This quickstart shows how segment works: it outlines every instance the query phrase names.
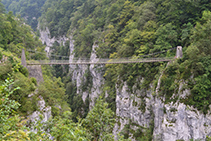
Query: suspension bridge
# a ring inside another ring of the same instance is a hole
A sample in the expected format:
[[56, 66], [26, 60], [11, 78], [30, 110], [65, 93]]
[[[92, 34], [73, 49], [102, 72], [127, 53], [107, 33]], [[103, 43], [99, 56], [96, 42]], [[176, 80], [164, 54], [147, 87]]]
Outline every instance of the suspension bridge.
[[[91, 60], [87, 58], [83, 59], [64, 60], [26, 60], [24, 48], [22, 51], [21, 61], [23, 66], [34, 65], [78, 65], [99, 64], [121, 64], [136, 63], [153, 62], [168, 62], [176, 58], [181, 58], [182, 56], [182, 48], [181, 46], [177, 46], [176, 49], [176, 55], [175, 57], [151, 58], [123, 58], [113, 59], [107, 58], [103, 59]], [[160, 53], [166, 52], [169, 50], [165, 50], [165, 51], [158, 52]], [[144, 56], [148, 56], [152, 55], [152, 54], [147, 54], [149, 55], [142, 55]], [[168, 49], [171, 50], [176, 48], [171, 48], [173, 49]], [[154, 54], [156, 54], [157, 53], [153, 53], [154, 56]]]

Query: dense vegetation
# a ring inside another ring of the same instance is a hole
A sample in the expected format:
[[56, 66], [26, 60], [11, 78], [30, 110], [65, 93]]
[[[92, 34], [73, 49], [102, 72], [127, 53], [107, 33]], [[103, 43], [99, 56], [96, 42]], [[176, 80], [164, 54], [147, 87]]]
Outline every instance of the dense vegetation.
[[[191, 1], [187, 0], [183, 1], [157, 0], [141, 0], [137, 1], [133, 0], [117, 0], [113, 1], [97, 0], [58, 0], [60, 1], [47, 0], [43, 8], [43, 13], [40, 19], [43, 27], [47, 26], [50, 30], [51, 36], [72, 35], [74, 40], [75, 50], [75, 57], [89, 57], [91, 52], [92, 45], [95, 43], [99, 45], [97, 52], [98, 57], [103, 58], [141, 57], [143, 55], [170, 49], [179, 45], [183, 46], [183, 51], [185, 51], [184, 58], [178, 62], [178, 65], [184, 62], [194, 67], [191, 75], [197, 77], [195, 73], [197, 69], [199, 69], [203, 59], [193, 49], [199, 49], [200, 54], [206, 53], [205, 54], [207, 58], [209, 54], [209, 12], [211, 5], [209, 1], [200, 0], [198, 1]], [[115, 96], [115, 83], [120, 84], [125, 80], [131, 89], [131, 92], [135, 84], [139, 88], [146, 88], [157, 78], [156, 75], [165, 64], [161, 63], [149, 63], [145, 64], [115, 65], [107, 65], [105, 74], [106, 84], [105, 88], [110, 92], [108, 99], [113, 104]], [[160, 93], [167, 94], [169, 98], [175, 88], [169, 88], [170, 82], [173, 83], [175, 78], [170, 74], [166, 74], [163, 78], [162, 85], [165, 90]], [[176, 51], [170, 51], [160, 54], [155, 54], [149, 57], [157, 57], [174, 56]], [[141, 77], [145, 78], [143, 83], [139, 85], [136, 83]], [[196, 60], [197, 55], [200, 59], [193, 65], [191, 59]], [[196, 93], [198, 96], [199, 90], [195, 91], [196, 87], [192, 90], [192, 94]], [[172, 76], [172, 78], [167, 77], [168, 81], [164, 79], [166, 75]], [[189, 79], [183, 73], [182, 78]], [[115, 110], [114, 104], [111, 108]], [[204, 17], [202, 17], [202, 13], [204, 13]], [[188, 57], [188, 54], [193, 57]], [[195, 106], [199, 109], [200, 106]]]
[[[108, 108], [108, 104], [100, 97], [96, 102], [96, 106], [90, 111], [85, 119], [77, 118], [78, 122], [76, 123], [72, 121], [73, 116], [66, 100], [64, 85], [59, 78], [54, 77], [53, 74], [57, 75], [52, 69], [51, 67], [43, 67], [42, 69], [44, 80], [45, 81], [38, 84], [35, 78], [29, 78], [29, 74], [27, 69], [20, 65], [20, 54], [23, 47], [26, 51], [26, 55], [27, 59], [46, 59], [44, 51], [44, 47], [39, 39], [33, 32], [31, 28], [20, 19], [14, 16], [11, 12], [5, 13], [4, 7], [0, 2], [0, 140], [30, 140], [34, 141], [41, 140], [61, 140], [65, 141], [74, 140], [82, 141], [93, 140], [115, 140], [112, 134], [112, 131], [115, 121], [114, 113]], [[46, 106], [51, 106], [52, 117], [45, 123], [41, 120], [44, 118], [40, 114], [40, 119], [35, 122], [37, 123], [30, 122], [27, 116], [36, 111], [40, 111], [38, 103], [41, 97], [45, 100]], [[42, 53], [31, 55], [26, 49], [35, 50]], [[120, 135], [119, 140], [124, 140]]]
[[[184, 57], [175, 61], [166, 68], [166, 63], [157, 63], [106, 65], [105, 72], [105, 83], [104, 90], [110, 95], [105, 99], [109, 102], [109, 106], [115, 112], [115, 107], [116, 83], [120, 88], [125, 81], [127, 83], [131, 92], [135, 93], [136, 89], [148, 89], [150, 84], [154, 84], [154, 89], [158, 80], [160, 71], [164, 71], [161, 81], [159, 96], [166, 96], [165, 103], [172, 101], [179, 101], [192, 106], [205, 113], [209, 110], [210, 98], [210, 72], [209, 68], [210, 48], [210, 17], [211, 3], [207, 0], [200, 0], [196, 1], [184, 0], [175, 1], [167, 0], [117, 0], [113, 1], [109, 0], [61, 0], [57, 1], [51, 0], [47, 0], [43, 8], [43, 13], [40, 19], [41, 27], [48, 27], [52, 36], [57, 37], [63, 35], [73, 35], [75, 51], [74, 49], [75, 57], [89, 57], [94, 43], [99, 46], [96, 50], [99, 58], [118, 58], [129, 57], [140, 58], [147, 54], [152, 54], [150, 57], [162, 57], [175, 56], [175, 50], [170, 51], [161, 54], [153, 54], [154, 52], [158, 52], [176, 47], [178, 45], [183, 47]], [[180, 95], [186, 89], [191, 89], [189, 96], [181, 98]], [[74, 82], [70, 84], [73, 91], [75, 90]], [[69, 101], [77, 97], [69, 97]], [[140, 108], [144, 110], [144, 104]], [[142, 83], [136, 83], [142, 80]], [[172, 98], [173, 94], [177, 94]]]
[[[211, 95], [211, 78], [210, 74], [211, 36], [211, 4], [209, 0], [179, 0], [175, 1], [169, 0], [47, 0], [39, 3], [36, 1], [26, 1], [25, 3], [21, 1], [3, 1], [7, 8], [24, 17], [27, 16], [32, 17], [28, 21], [35, 29], [35, 22], [32, 18], [41, 16], [39, 20], [41, 29], [49, 28], [52, 37], [57, 37], [65, 35], [74, 37], [75, 57], [90, 57], [93, 44], [99, 45], [96, 49], [98, 58], [115, 58], [132, 57], [136, 58], [147, 57], [166, 57], [175, 55], [175, 50], [170, 51], [160, 54], [154, 54], [153, 53], [173, 48], [179, 45], [183, 47], [183, 58], [174, 61], [166, 67], [166, 63], [123, 64], [111, 65], [106, 65], [104, 77], [105, 79], [104, 92], [109, 93], [106, 99], [108, 106], [115, 113], [116, 84], [120, 87], [126, 82], [132, 94], [138, 89], [149, 89], [152, 83], [155, 90], [161, 70], [163, 72], [159, 94], [159, 96], [165, 96], [165, 103], [172, 101], [179, 101], [192, 106], [205, 113], [209, 110]], [[81, 130], [85, 130], [95, 134], [80, 134], [81, 136], [94, 139], [101, 138], [99, 133], [95, 133], [88, 123], [91, 123], [92, 116], [88, 112], [89, 106], [89, 101], [83, 102], [81, 96], [76, 94], [76, 83], [71, 81], [71, 76], [68, 72], [68, 68], [63, 66], [53, 66], [52, 72], [46, 67], [47, 81], [39, 88], [46, 93], [43, 94], [47, 99], [51, 97], [51, 92], [59, 93], [49, 84], [55, 84], [62, 95], [66, 94], [67, 100], [73, 112], [72, 117], [74, 121], [78, 121], [79, 125], [68, 120], [68, 116], [64, 115], [66, 121], [60, 120], [57, 125], [68, 124], [67, 128], [79, 126]], [[37, 37], [33, 37], [30, 32], [30, 27], [24, 25], [22, 19], [16, 21], [12, 13], [5, 14], [2, 6], [0, 6], [0, 24], [0, 48], [5, 55], [9, 51], [18, 55], [21, 48], [37, 49], [43, 52], [43, 47]], [[17, 73], [16, 77], [24, 77], [23, 82], [27, 83], [26, 94], [34, 91], [34, 81], [26, 78], [27, 72], [19, 65], [10, 64], [2, 70], [0, 76], [3, 80], [13, 73], [14, 67]], [[69, 55], [69, 45], [60, 46], [57, 42], [53, 44], [53, 54], [64, 56]], [[86, 72], [86, 81], [82, 91], [88, 90], [92, 83], [90, 73]], [[185, 97], [181, 97], [184, 89], [190, 89], [190, 94]], [[85, 120], [86, 126], [83, 125], [77, 117], [85, 118], [86, 114], [89, 120]], [[130, 127], [126, 127], [124, 137], [128, 139]], [[49, 100], [49, 105], [53, 106], [57, 97], [53, 97], [53, 100]], [[54, 115], [60, 114], [58, 108], [54, 107]], [[24, 112], [24, 102], [18, 101], [23, 106], [19, 108]], [[32, 58], [40, 58], [45, 56], [34, 55]], [[143, 133], [149, 141], [150, 135]], [[13, 93], [23, 93], [21, 89]], [[59, 133], [53, 135], [60, 139]], [[31, 6], [35, 11], [28, 11]], [[144, 104], [139, 108], [145, 110]], [[153, 54], [151, 56], [142, 56], [146, 54]], [[152, 130], [148, 130], [149, 134], [152, 134]], [[32, 106], [32, 111], [37, 108]], [[30, 15], [23, 15], [28, 12]], [[56, 77], [51, 80], [49, 77]], [[42, 6], [42, 15], [40, 10]], [[18, 84], [14, 86], [20, 87]], [[136, 83], [141, 81], [143, 83]], [[18, 100], [18, 98], [13, 99]]]
[[[211, 55], [210, 48], [211, 50], [210, 41], [210, 37], [211, 11], [204, 11], [202, 16], [191, 31], [190, 40], [190, 44], [185, 52], [184, 58], [172, 64], [164, 70], [166, 72], [162, 78], [162, 90], [161, 94], [165, 94], [168, 102], [173, 93], [181, 93], [185, 89], [190, 89], [191, 93], [188, 97], [182, 98], [178, 95], [174, 98], [174, 101], [181, 99], [181, 102], [184, 102], [185, 104], [192, 105], [199, 110], [203, 111], [205, 113], [210, 110], [209, 106], [211, 101], [210, 100], [210, 89], [211, 91], [210, 82], [210, 59]], [[179, 87], [182, 84], [183, 85], [181, 90]]]
[[46, 0], [2, 0], [2, 2], [5, 6], [5, 7], [8, 11], [12, 11], [15, 15], [19, 15], [24, 18], [28, 25], [29, 24], [35, 31], [38, 25], [38, 19], [41, 15], [42, 11], [41, 9]]
[[[111, 110], [106, 108], [107, 104], [103, 102], [101, 98], [96, 102], [96, 106], [90, 111], [87, 117], [83, 120], [81, 120], [77, 123], [75, 123], [71, 120], [72, 116], [70, 111], [66, 111], [61, 115], [53, 118], [44, 124], [42, 121], [42, 115], [40, 119], [34, 124], [26, 126], [27, 124], [27, 120], [19, 116], [16, 112], [20, 104], [16, 101], [9, 98], [13, 93], [22, 87], [17, 87], [13, 89], [10, 88], [13, 83], [11, 80], [7, 79], [0, 87], [0, 120], [0, 139], [4, 141], [5, 140], [24, 140], [31, 141], [29, 140], [35, 141], [39, 140], [48, 141], [52, 140], [50, 136], [53, 136], [53, 140], [61, 141], [60, 140], [66, 141], [73, 140], [79, 141], [96, 140], [104, 140], [113, 141], [112, 131], [115, 121], [114, 114]], [[118, 141], [124, 141], [123, 137], [119, 137]], [[35, 132], [29, 130], [31, 130], [37, 131]]]

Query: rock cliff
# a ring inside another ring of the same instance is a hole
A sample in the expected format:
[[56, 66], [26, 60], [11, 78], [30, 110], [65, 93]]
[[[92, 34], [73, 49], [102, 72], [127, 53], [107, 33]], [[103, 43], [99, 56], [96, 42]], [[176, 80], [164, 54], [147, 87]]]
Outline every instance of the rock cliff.
[[[77, 94], [82, 94], [82, 98], [85, 103], [86, 98], [89, 98], [90, 100], [90, 109], [93, 105], [94, 107], [94, 101], [102, 92], [102, 87], [104, 83], [104, 80], [103, 75], [98, 69], [103, 67], [102, 65], [98, 66], [97, 66], [93, 64], [89, 65], [70, 65], [70, 72], [72, 76], [72, 81], [76, 83], [77, 90]], [[81, 89], [82, 85], [87, 81], [86, 73], [90, 73], [91, 77], [92, 86], [89, 90], [85, 90], [85, 91]], [[74, 58], [74, 52], [73, 54], [74, 48], [74, 42], [71, 37], [70, 40], [70, 55], [69, 60], [71, 63]], [[98, 60], [95, 51], [95, 47], [96, 49], [97, 45], [93, 45], [91, 54], [90, 59], [93, 62], [97, 62]], [[79, 58], [78, 62], [82, 61]]]
[[[121, 83], [125, 84], [121, 87], [116, 86], [116, 108], [117, 122], [115, 126], [113, 132], [115, 136], [120, 132], [124, 132], [128, 131], [128, 136], [133, 140], [137, 140], [137, 131], [140, 131], [140, 135], [144, 136], [146, 131], [151, 129], [152, 140], [156, 141], [160, 140], [165, 141], [183, 140], [187, 141], [191, 139], [196, 140], [205, 140], [207, 136], [211, 136], [211, 117], [210, 112], [206, 115], [189, 106], [183, 104], [178, 101], [166, 104], [164, 103], [165, 97], [160, 97], [158, 94], [160, 86], [160, 78], [154, 91], [153, 86], [148, 90], [144, 89], [139, 90], [134, 88], [132, 92], [128, 90], [128, 85], [124, 82]], [[104, 66], [86, 65], [70, 65], [70, 69], [69, 71], [72, 76], [71, 78], [76, 84], [77, 90], [77, 94], [81, 95], [84, 102], [85, 102], [86, 98], [90, 98], [90, 109], [94, 104], [94, 99], [99, 96], [102, 92], [102, 88], [105, 81], [102, 72], [98, 71], [98, 69]], [[49, 49], [54, 41], [65, 41], [68, 39], [65, 37], [60, 37], [57, 39], [53, 38], [50, 40], [49, 31], [46, 27], [46, 31], [41, 31], [41, 39], [44, 44], [45, 42], [47, 46], [46, 50], [50, 51]], [[88, 70], [91, 75], [92, 82], [91, 88], [84, 90], [81, 89], [81, 87], [87, 79], [86, 74]], [[69, 37], [70, 43], [70, 54], [69, 61], [72, 61], [74, 58], [74, 42], [71, 37]], [[90, 60], [94, 61], [98, 61], [95, 52], [95, 48], [98, 46], [95, 44], [92, 48], [92, 52]], [[175, 95], [183, 96], [184, 97], [190, 93], [190, 91], [186, 89]], [[142, 78], [136, 82], [141, 84], [144, 78]], [[159, 77], [162, 78], [162, 72]], [[78, 61], [80, 62], [80, 58]]]

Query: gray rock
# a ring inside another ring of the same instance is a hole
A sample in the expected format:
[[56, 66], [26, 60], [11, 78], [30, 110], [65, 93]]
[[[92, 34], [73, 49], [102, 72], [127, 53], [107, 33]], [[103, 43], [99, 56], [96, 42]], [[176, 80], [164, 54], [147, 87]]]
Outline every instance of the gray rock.
[[[162, 140], [163, 141], [173, 141], [181, 139], [182, 140], [189, 141], [190, 139], [197, 140], [205, 140], [207, 135], [211, 136], [211, 117], [210, 113], [206, 115], [198, 111], [192, 107], [185, 105], [178, 100], [174, 103], [170, 103], [166, 104], [162, 101], [165, 101], [165, 97], [161, 97], [158, 95], [161, 83], [162, 71], [160, 77], [158, 81], [156, 89], [153, 91], [152, 89], [146, 90], [133, 90], [133, 92], [128, 91], [128, 86], [124, 81], [122, 87], [116, 86], [116, 115], [118, 116], [117, 121], [114, 128], [113, 133], [117, 140], [117, 134], [123, 130], [125, 125], [130, 123], [134, 123], [139, 126], [131, 125], [131, 128], [135, 130], [140, 126], [142, 127], [149, 128], [151, 120], [154, 123], [153, 138], [154, 141]], [[103, 78], [103, 74], [96, 69], [104, 66], [89, 65], [91, 66], [81, 65], [70, 65], [69, 71], [72, 75], [72, 81], [76, 83], [77, 90], [77, 94], [81, 94], [84, 102], [88, 98], [90, 98], [90, 110], [94, 104], [94, 100], [101, 94], [103, 85], [105, 80]], [[40, 38], [47, 46], [45, 51], [50, 52], [50, 48], [53, 44], [56, 41], [60, 43], [70, 40], [70, 52], [69, 61], [74, 61], [74, 42], [71, 37], [67, 38], [64, 36], [57, 38], [50, 38], [50, 33], [47, 27], [45, 31], [41, 31], [41, 36]], [[81, 88], [82, 85], [86, 79], [84, 75], [87, 69], [90, 71], [92, 78], [92, 82], [93, 84], [89, 91], [82, 91]], [[181, 80], [179, 88], [179, 92], [173, 94], [172, 98], [179, 96], [179, 99], [184, 98], [190, 94], [190, 90], [186, 89], [183, 90], [183, 86], [185, 86], [185, 82]], [[95, 49], [98, 45], [93, 45], [90, 60], [94, 62], [98, 60], [96, 54]], [[142, 83], [145, 78], [140, 78], [136, 83]], [[132, 140], [135, 140], [132, 134], [130, 133]], [[80, 59], [77, 60], [80, 62]]]

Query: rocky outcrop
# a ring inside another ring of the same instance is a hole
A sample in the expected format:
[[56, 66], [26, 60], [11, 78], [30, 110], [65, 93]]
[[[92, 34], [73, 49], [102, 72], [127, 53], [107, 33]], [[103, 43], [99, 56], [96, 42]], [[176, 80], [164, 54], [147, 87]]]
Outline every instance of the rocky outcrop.
[[[206, 115], [198, 111], [194, 108], [186, 105], [177, 101], [176, 103], [170, 102], [172, 103], [164, 104], [163, 99], [157, 95], [153, 96], [154, 91], [139, 91], [134, 94], [128, 92], [127, 86], [124, 82], [124, 86], [120, 89], [117, 89], [116, 104], [116, 114], [119, 118], [116, 120], [120, 123], [115, 124], [114, 133], [116, 134], [124, 130], [125, 125], [132, 123], [134, 124], [130, 128], [136, 129], [140, 126], [146, 128], [150, 128], [150, 122], [153, 121], [153, 141], [170, 141], [183, 140], [188, 141], [192, 139], [195, 140], [200, 140], [205, 141], [207, 136], [211, 136], [211, 117], [210, 113]], [[182, 95], [189, 95], [190, 91], [186, 90]], [[144, 98], [139, 98], [142, 93], [147, 93]], [[146, 106], [141, 108], [141, 104], [144, 100]], [[135, 140], [133, 134], [129, 134], [133, 141]]]
[[[88, 97], [90, 100], [90, 108], [94, 106], [94, 101], [102, 92], [102, 85], [104, 84], [104, 80], [103, 75], [102, 73], [98, 71], [98, 69], [104, 67], [101, 65], [96, 65], [93, 64], [89, 65], [70, 65], [70, 72], [72, 75], [72, 81], [76, 82], [77, 92], [77, 94], [81, 94], [84, 102]], [[88, 90], [83, 91], [82, 86], [87, 80], [86, 73], [90, 73], [92, 80], [92, 87]], [[95, 62], [99, 61], [98, 60], [95, 51], [95, 47], [96, 49], [97, 45], [93, 45], [92, 50], [91, 56], [90, 57], [90, 61]], [[71, 63], [74, 59], [74, 52], [73, 54], [74, 47], [73, 42], [74, 41], [70, 40], [70, 55], [69, 60]], [[81, 60], [79, 58], [77, 62], [81, 62]], [[70, 39], [72, 39], [71, 37]]]
[[[126, 83], [125, 82], [122, 88], [117, 88], [116, 91], [116, 113], [117, 117], [120, 117], [116, 120], [118, 121], [114, 128], [114, 135], [117, 136], [117, 133], [123, 131], [126, 125], [130, 125], [130, 128], [136, 130], [141, 127], [145, 128], [149, 128], [150, 124], [150, 123], [153, 119], [153, 116], [151, 112], [152, 108], [151, 107], [153, 102], [153, 98], [151, 94], [153, 92], [144, 90], [142, 91], [136, 90], [135, 93], [131, 93], [128, 88]], [[133, 135], [130, 133], [131, 138], [134, 140]], [[132, 122], [134, 125], [133, 127], [131, 124]], [[143, 96], [143, 95], [146, 95], [144, 99]]]
[[[189, 141], [190, 139], [197, 140], [205, 140], [207, 136], [211, 135], [211, 114], [204, 115], [192, 107], [183, 104], [178, 101], [166, 104], [162, 101], [165, 101], [165, 97], [160, 97], [158, 94], [160, 86], [160, 78], [158, 81], [157, 87], [155, 90], [151, 88], [147, 90], [137, 90], [134, 88], [132, 92], [128, 89], [127, 83], [123, 82], [123, 87], [116, 86], [116, 108], [117, 122], [114, 128], [113, 132], [116, 137], [119, 132], [124, 131], [126, 126], [131, 125], [128, 127], [136, 131], [140, 129], [143, 131], [150, 128], [153, 129], [152, 138], [155, 141], [169, 141], [182, 140]], [[90, 65], [70, 65], [69, 71], [72, 77], [71, 78], [73, 82], [75, 82], [77, 89], [77, 94], [81, 95], [84, 102], [88, 97], [90, 100], [90, 109], [94, 104], [94, 99], [101, 94], [104, 81], [103, 74], [97, 70], [104, 66]], [[69, 60], [70, 62], [74, 60], [74, 42], [71, 36], [67, 39], [63, 37], [59, 37], [58, 40], [54, 38], [50, 39], [49, 31], [46, 27], [46, 31], [41, 32], [41, 40], [50, 48], [55, 40], [63, 42], [69, 40], [70, 42], [70, 55]], [[86, 74], [89, 70], [92, 80], [92, 84], [88, 90], [82, 90], [81, 88], [86, 80]], [[98, 61], [95, 51], [97, 45], [93, 45], [92, 49], [92, 53], [90, 57], [90, 61]], [[173, 95], [178, 95], [184, 97], [190, 94], [190, 91], [186, 89], [186, 90]], [[132, 140], [136, 140], [133, 133], [129, 133], [129, 135]], [[142, 83], [143, 79], [141, 79], [136, 81], [138, 83]], [[162, 78], [162, 72], [159, 77]], [[80, 58], [76, 61], [80, 62]]]
[[38, 106], [39, 110], [32, 113], [29, 117], [30, 121], [34, 122], [35, 123], [40, 119], [40, 115], [44, 116], [43, 117], [42, 122], [44, 123], [48, 121], [51, 116], [51, 108], [50, 106], [46, 106], [45, 102], [42, 96], [39, 96], [39, 100], [37, 104], [38, 104]]
[[210, 136], [211, 134], [211, 116], [209, 112], [207, 115], [205, 115], [194, 108], [179, 102], [179, 99], [189, 95], [190, 94], [190, 90], [186, 89], [182, 91], [182, 86], [185, 85], [183, 81], [181, 81], [179, 90], [178, 94], [173, 94], [179, 96], [179, 98], [175, 103], [171, 102], [172, 103], [165, 104], [161, 101], [164, 101], [164, 98], [160, 97], [159, 97], [158, 93], [160, 86], [160, 79], [159, 79], [156, 90], [156, 95], [153, 108], [154, 118], [154, 128], [153, 137], [155, 141], [160, 140], [164, 141], [175, 140], [183, 140], [188, 141], [192, 139], [195, 140], [206, 140], [206, 136]]
[[[45, 29], [46, 30], [40, 30], [40, 39], [42, 42], [42, 43], [46, 45], [45, 51], [48, 52], [50, 52], [50, 47], [52, 47], [54, 42], [56, 42], [56, 40], [59, 44], [63, 43], [63, 46], [68, 39], [66, 36], [61, 36], [57, 38], [55, 37], [51, 38], [49, 29], [48, 28], [47, 26]], [[38, 25], [38, 30], [39, 28], [39, 23]]]
[[158, 100], [154, 108], [156, 112], [153, 113], [155, 113], [154, 124], [154, 132], [153, 136], [155, 141], [158, 140], [168, 141], [169, 140], [182, 140], [189, 141], [190, 139], [199, 140], [205, 140], [206, 136], [210, 136], [211, 134], [211, 115], [209, 114], [205, 115], [201, 113], [192, 107], [185, 105], [182, 103], [172, 103], [174, 102], [167, 104], [161, 104], [161, 101]]
[[41, 65], [28, 65], [27, 68], [29, 73], [29, 77], [33, 77], [36, 78], [38, 84], [41, 82], [43, 82], [43, 77], [42, 72]]
[[[99, 96], [100, 93], [101, 95], [102, 86], [104, 83], [103, 74], [97, 70], [102, 67], [104, 67], [102, 65], [98, 65], [98, 66], [91, 64], [93, 65], [70, 65], [69, 68], [70, 66], [69, 72], [72, 77], [72, 82], [75, 82], [77, 90], [77, 94], [79, 94], [81, 95], [84, 102], [88, 97], [90, 100], [90, 109], [94, 104], [94, 102], [95, 98]], [[61, 43], [65, 44], [65, 42], [69, 40], [69, 45], [70, 53], [69, 60], [71, 63], [74, 59], [75, 62], [74, 51], [74, 41], [71, 36], [68, 38], [64, 36], [63, 36], [56, 38], [55, 37], [51, 38], [49, 29], [46, 26], [45, 30], [40, 30], [40, 38], [43, 44], [46, 44], [46, 52], [51, 52], [50, 48], [51, 48], [54, 42], [56, 41], [61, 44]], [[87, 78], [85, 76], [87, 72], [90, 73], [90, 74], [92, 78], [92, 87], [88, 90], [82, 90], [81, 88], [82, 86], [85, 82]], [[91, 57], [90, 55], [90, 60], [94, 62], [98, 61], [95, 51], [95, 49], [97, 46], [98, 45], [93, 45], [92, 50]], [[79, 62], [81, 61], [80, 58], [76, 61]]]
[[[92, 81], [93, 85], [92, 83], [91, 94], [90, 93], [89, 97], [91, 100], [90, 104], [90, 108], [94, 106], [94, 100], [102, 93], [102, 89], [104, 82], [104, 80], [102, 72], [101, 72], [97, 70], [104, 67], [104, 65], [97, 65], [91, 64], [89, 67], [89, 69], [91, 73], [92, 79]], [[95, 48], [99, 46], [96, 45], [93, 45], [92, 50], [91, 56], [90, 57], [90, 61], [93, 62], [97, 62], [100, 60], [96, 58], [98, 57], [97, 56], [96, 53]]]
[[[116, 88], [116, 115], [120, 118], [117, 118], [117, 123], [115, 126], [114, 131], [115, 137], [120, 132], [125, 132], [125, 127], [129, 125], [130, 129], [136, 130], [141, 129], [144, 133], [144, 129], [149, 128], [147, 129], [153, 128], [153, 133], [152, 137], [154, 141], [172, 141], [181, 140], [188, 141], [192, 139], [195, 140], [200, 140], [205, 141], [207, 136], [211, 136], [211, 116], [209, 112], [207, 115], [205, 115], [194, 108], [179, 102], [179, 100], [174, 103], [173, 102], [165, 104], [165, 98], [158, 95], [160, 87], [160, 80], [162, 76], [162, 72], [158, 82], [157, 87], [153, 92], [152, 88], [149, 90], [133, 90], [133, 92], [129, 91], [126, 83], [120, 88]], [[184, 91], [179, 90], [179, 94], [173, 94], [183, 98], [191, 93], [188, 89], [182, 90]], [[136, 140], [133, 133], [129, 133], [129, 135], [132, 140]], [[181, 81], [182, 86], [184, 82]], [[140, 81], [136, 83], [142, 83]]]

